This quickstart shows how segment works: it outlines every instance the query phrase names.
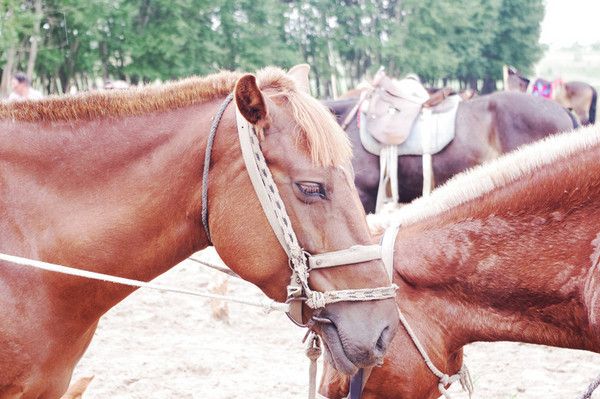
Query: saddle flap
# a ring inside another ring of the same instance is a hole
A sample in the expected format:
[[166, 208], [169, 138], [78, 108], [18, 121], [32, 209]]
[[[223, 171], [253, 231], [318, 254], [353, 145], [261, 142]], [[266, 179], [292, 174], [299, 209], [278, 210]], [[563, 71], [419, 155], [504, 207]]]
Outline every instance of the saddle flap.
[[418, 81], [408, 78], [400, 81], [391, 79], [386, 76], [381, 76], [378, 80], [378, 84], [370, 98], [365, 104], [363, 109], [367, 119], [368, 131], [381, 143], [387, 145], [397, 145], [403, 143], [407, 138], [419, 114], [423, 104], [429, 97], [426, 91]]

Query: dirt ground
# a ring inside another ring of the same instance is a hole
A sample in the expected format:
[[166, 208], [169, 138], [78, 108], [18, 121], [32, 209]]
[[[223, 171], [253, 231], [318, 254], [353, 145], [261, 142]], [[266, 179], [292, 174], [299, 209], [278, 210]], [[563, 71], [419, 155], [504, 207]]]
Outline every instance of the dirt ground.
[[[307, 398], [308, 364], [301, 341], [305, 331], [290, 322], [284, 314], [266, 314], [260, 309], [234, 304], [229, 305], [229, 323], [211, 319], [210, 300], [167, 293], [139, 290], [110, 311], [101, 321], [92, 344], [76, 368], [74, 378], [94, 374], [95, 378], [84, 395], [84, 399], [148, 399], [153, 398], [259, 399]], [[537, 398], [554, 399], [577, 398], [600, 373], [600, 355], [585, 352], [514, 343], [475, 343], [466, 348], [466, 361], [474, 381], [475, 389], [474, 398], [530, 399]], [[159, 283], [194, 289], [205, 289], [225, 279], [221, 273], [204, 268], [187, 260], [157, 279]], [[260, 291], [248, 283], [229, 277], [229, 294], [260, 298]], [[456, 386], [451, 389], [454, 399], [469, 398]], [[217, 257], [211, 249], [196, 255], [207, 260]], [[592, 398], [600, 398], [600, 389]]]

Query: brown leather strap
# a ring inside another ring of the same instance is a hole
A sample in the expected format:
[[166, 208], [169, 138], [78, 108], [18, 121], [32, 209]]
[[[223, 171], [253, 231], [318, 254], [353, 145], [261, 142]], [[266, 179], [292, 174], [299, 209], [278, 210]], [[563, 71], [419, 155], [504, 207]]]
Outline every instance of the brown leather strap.
[[358, 101], [354, 107], [349, 112], [341, 125], [342, 130], [346, 130], [352, 120], [353, 120], [361, 106], [366, 99], [372, 91], [372, 89], [368, 89], [370, 90], [364, 90], [361, 94]]

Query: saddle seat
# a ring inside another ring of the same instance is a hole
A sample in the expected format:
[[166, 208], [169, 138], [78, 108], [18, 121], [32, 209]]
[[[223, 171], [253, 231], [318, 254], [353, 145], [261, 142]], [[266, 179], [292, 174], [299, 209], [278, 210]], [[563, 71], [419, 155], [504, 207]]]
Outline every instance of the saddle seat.
[[376, 77], [376, 83], [369, 99], [364, 101], [361, 111], [363, 112], [368, 125], [368, 131], [376, 140], [385, 145], [400, 145], [407, 139], [424, 103], [429, 100], [429, 95], [426, 90], [418, 80], [409, 77], [401, 80], [392, 79], [382, 74]]
[[[370, 117], [364, 110], [371, 106], [366, 101], [360, 112], [358, 120], [361, 142], [366, 151], [379, 156], [384, 147], [391, 145], [397, 147], [398, 155], [413, 155], [436, 154], [443, 150], [455, 137], [455, 123], [456, 115], [461, 99], [459, 95], [451, 95], [435, 107], [431, 108], [419, 108], [414, 120], [404, 126], [410, 125], [410, 129], [407, 134], [402, 135], [404, 139], [398, 144], [390, 144], [387, 135], [383, 137], [384, 142], [378, 138], [382, 134], [375, 134], [380, 125]], [[392, 127], [380, 131], [391, 131]]]

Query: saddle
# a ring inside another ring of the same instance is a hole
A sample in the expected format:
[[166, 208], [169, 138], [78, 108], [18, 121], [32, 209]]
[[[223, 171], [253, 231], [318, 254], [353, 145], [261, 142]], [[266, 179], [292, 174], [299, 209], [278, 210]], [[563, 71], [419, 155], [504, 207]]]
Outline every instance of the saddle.
[[553, 91], [554, 91], [553, 83], [547, 80], [538, 77], [534, 83], [531, 95], [547, 98], [552, 100], [554, 95]]
[[363, 105], [364, 115], [368, 125], [368, 132], [383, 145], [399, 145], [407, 139], [424, 103], [429, 99], [429, 95], [419, 81], [411, 77], [400, 80], [390, 79], [383, 72], [379, 72], [374, 81], [374, 89], [370, 97]]
[[[433, 108], [421, 108], [414, 121], [411, 125], [410, 130], [403, 142], [393, 146], [397, 147], [398, 155], [412, 155], [435, 154], [439, 153], [454, 139], [455, 133], [455, 123], [456, 115], [461, 99], [459, 95], [451, 95]], [[366, 113], [361, 110], [358, 119], [361, 143], [365, 149], [372, 154], [379, 155], [385, 146], [389, 145], [377, 139], [372, 131], [371, 124], [371, 120], [367, 117]]]
[[427, 195], [433, 187], [432, 155], [442, 150], [454, 139], [456, 114], [461, 97], [454, 95], [437, 102], [434, 107], [423, 107], [430, 100], [430, 96], [417, 78], [409, 77], [399, 81], [389, 78], [380, 70], [373, 81], [374, 89], [361, 98], [358, 120], [361, 142], [364, 148], [369, 152], [380, 157], [380, 179], [377, 199], [376, 212], [387, 202], [397, 203], [399, 198], [398, 189], [397, 158], [401, 155], [423, 155], [423, 195]]

